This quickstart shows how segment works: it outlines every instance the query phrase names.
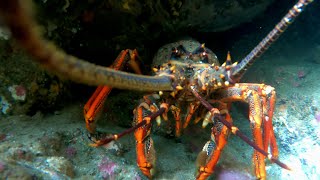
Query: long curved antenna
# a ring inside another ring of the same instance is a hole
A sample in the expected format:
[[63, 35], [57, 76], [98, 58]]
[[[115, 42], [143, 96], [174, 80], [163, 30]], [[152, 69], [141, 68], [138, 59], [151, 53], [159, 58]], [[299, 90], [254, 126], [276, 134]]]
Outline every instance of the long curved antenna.
[[0, 0], [0, 17], [9, 28], [12, 35], [17, 41], [34, 59], [36, 61], [50, 71], [64, 78], [67, 78], [80, 83], [91, 85], [108, 85], [116, 88], [136, 90], [147, 91], [159, 91], [172, 90], [171, 79], [166, 76], [153, 76], [155, 77], [139, 75], [117, 71], [106, 67], [96, 65], [67, 54], [43, 38], [39, 30], [40, 28], [34, 20], [31, 11], [31, 2], [27, 0]]
[[254, 63], [256, 59], [268, 49], [272, 43], [276, 41], [277, 39], [287, 28], [296, 18], [304, 9], [307, 5], [311, 3], [313, 0], [299, 0], [289, 11], [282, 19], [274, 28], [247, 56], [243, 59], [241, 61], [237, 66], [232, 69], [232, 72], [230, 78], [235, 82], [236, 82], [241, 78], [248, 68], [249, 67]]

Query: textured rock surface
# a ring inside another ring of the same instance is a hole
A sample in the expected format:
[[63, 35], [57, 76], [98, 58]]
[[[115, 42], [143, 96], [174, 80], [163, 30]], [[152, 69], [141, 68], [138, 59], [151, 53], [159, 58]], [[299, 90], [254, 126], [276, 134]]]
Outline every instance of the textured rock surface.
[[[162, 41], [165, 39], [169, 42], [175, 41], [175, 38], [191, 32], [211, 32], [227, 30], [240, 24], [251, 20], [257, 15], [262, 13], [274, 0], [261, 0], [257, 1], [247, 0], [212, 0], [208, 1], [204, 0], [197, 1], [187, 0], [182, 1], [176, 0], [163, 1], [141, 0], [122, 0], [96, 1], [92, 0], [79, 2], [79, 1], [64, 0], [56, 1], [48, 0], [46, 1], [37, 1], [40, 8], [38, 19], [42, 22], [49, 38], [55, 40], [57, 44], [66, 50], [92, 61], [103, 64], [110, 64], [120, 50], [128, 48], [137, 48], [141, 56], [151, 58], [149, 44], [155, 41]], [[160, 42], [157, 48], [164, 42]], [[100, 59], [103, 55], [106, 59]]]
[[16, 45], [0, 40], [0, 85], [0, 117], [4, 114], [22, 114], [29, 113], [33, 114], [39, 110], [46, 110], [51, 109], [57, 104], [55, 104], [62, 96], [65, 92], [65, 84], [55, 76], [49, 74], [35, 63], [19, 49]]
[[261, 0], [257, 1], [247, 0], [199, 0], [197, 1], [187, 0], [152, 1], [148, 0], [139, 1], [135, 0], [118, 1], [116, 0], [111, 0], [108, 5], [112, 8], [131, 15], [137, 18], [141, 18], [141, 16], [146, 16], [142, 24], [159, 24], [162, 26], [162, 30], [170, 32], [171, 31], [175, 31], [187, 28], [199, 31], [210, 32], [225, 30], [236, 26], [244, 22], [248, 22], [259, 13], [263, 12], [266, 8], [273, 0]]

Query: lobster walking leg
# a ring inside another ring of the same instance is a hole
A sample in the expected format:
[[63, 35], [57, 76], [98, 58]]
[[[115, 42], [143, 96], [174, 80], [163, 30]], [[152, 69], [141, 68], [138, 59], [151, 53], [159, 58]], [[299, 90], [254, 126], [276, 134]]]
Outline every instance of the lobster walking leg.
[[[250, 96], [257, 96], [255, 101], [260, 101], [259, 105], [257, 105], [256, 109], [257, 113], [261, 111], [261, 119], [262, 121], [261, 126], [263, 134], [263, 141], [264, 151], [268, 152], [270, 147], [272, 156], [277, 159], [279, 154], [273, 127], [272, 122], [276, 97], [276, 93], [273, 87], [269, 86], [270, 85], [258, 84], [254, 84], [240, 83], [239, 86], [244, 92]], [[250, 95], [251, 91], [254, 94], [258, 94], [256, 95]], [[249, 105], [250, 107], [250, 102]]]
[[194, 102], [196, 103], [190, 103], [188, 109], [187, 115], [184, 122], [183, 127], [184, 129], [187, 128], [188, 125], [195, 111], [196, 111], [200, 104], [199, 102]]
[[[274, 108], [276, 98], [274, 89], [270, 86], [262, 84], [254, 84], [240, 83], [234, 87], [226, 88], [224, 92], [219, 94], [221, 97], [217, 98], [221, 101], [226, 102], [243, 101], [249, 104], [249, 118], [252, 131], [253, 135], [253, 140], [255, 144], [267, 153], [270, 146], [272, 156], [274, 159], [278, 159], [278, 150], [272, 124], [272, 120]], [[253, 159], [255, 166], [255, 173], [258, 178], [265, 179], [266, 176], [264, 159], [265, 160], [266, 156], [262, 154], [255, 150], [253, 155]]]
[[[214, 171], [216, 165], [219, 159], [221, 153], [224, 147], [227, 143], [227, 139], [230, 133], [230, 130], [218, 120], [216, 119], [212, 119], [213, 123], [212, 131], [211, 134], [211, 138], [204, 146], [202, 150], [198, 155], [197, 160], [197, 165], [198, 171], [195, 177], [199, 180], [203, 180], [208, 178]], [[229, 123], [233, 123], [230, 115], [227, 109], [223, 108], [223, 109], [219, 108], [222, 116], [224, 116], [225, 120], [229, 122]]]
[[[253, 140], [260, 148], [264, 148], [262, 134], [262, 113], [261, 100], [257, 92], [249, 90], [248, 93], [247, 101], [249, 105], [249, 115], [250, 125], [252, 130], [253, 136]], [[265, 156], [257, 151], [255, 149], [253, 156], [253, 160], [255, 167], [255, 173], [258, 179], [265, 179], [266, 177], [265, 164], [264, 159], [265, 161]]]
[[[156, 99], [160, 98], [155, 95], [151, 95], [147, 96], [144, 96], [144, 97], [142, 101], [139, 105], [134, 111], [134, 118], [133, 125], [135, 125], [143, 121], [146, 121], [147, 123], [139, 128], [135, 130], [134, 134], [136, 141], [136, 148], [137, 162], [138, 166], [144, 175], [148, 177], [149, 178], [151, 178], [154, 173], [154, 167], [156, 159], [155, 154], [155, 150], [153, 145], [153, 141], [150, 134], [151, 132], [151, 127], [152, 125], [150, 121], [150, 114], [154, 113], [159, 109], [156, 104]], [[168, 106], [166, 103], [162, 103], [164, 104], [161, 104], [160, 108], [165, 108], [167, 112], [168, 110]]]
[[180, 137], [181, 135], [181, 128], [182, 124], [180, 114], [180, 110], [181, 112], [180, 108], [172, 105], [170, 108], [174, 117], [175, 121], [175, 135], [176, 137]]
[[[155, 152], [152, 138], [150, 137], [151, 125], [152, 124], [147, 124], [136, 130], [134, 134], [136, 139], [136, 145], [137, 163], [139, 167], [143, 174], [150, 178], [152, 177], [153, 173], [153, 167], [155, 163]], [[139, 105], [135, 111], [135, 120], [134, 118], [135, 124], [136, 124], [143, 121], [144, 117], [148, 116], [150, 114], [149, 109], [148, 109], [141, 105]]]
[[263, 119], [263, 125], [264, 138], [263, 136], [264, 142], [264, 149], [267, 153], [268, 151], [269, 145], [270, 147], [271, 153], [273, 157], [278, 158], [279, 152], [278, 153], [278, 148], [275, 136], [272, 122], [276, 98], [276, 94], [275, 90], [271, 87], [269, 86], [265, 86], [264, 90], [261, 96], [262, 96], [263, 114], [264, 114]]
[[[97, 116], [101, 110], [106, 99], [112, 89], [112, 87], [108, 86], [98, 86], [94, 93], [93, 94], [87, 102], [84, 107], [84, 114], [86, 125], [87, 130], [92, 134], [96, 132], [96, 126]], [[130, 50], [129, 49], [121, 51], [114, 63], [112, 64], [110, 68], [112, 68], [116, 70], [121, 70], [126, 65], [124, 64], [129, 64], [134, 71], [138, 74], [141, 74], [141, 70], [138, 67], [136, 59], [138, 55], [136, 50]]]

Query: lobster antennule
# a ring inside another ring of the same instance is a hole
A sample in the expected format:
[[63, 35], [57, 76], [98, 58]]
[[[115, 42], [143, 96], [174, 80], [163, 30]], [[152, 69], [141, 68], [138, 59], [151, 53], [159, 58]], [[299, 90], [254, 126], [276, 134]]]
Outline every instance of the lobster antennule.
[[262, 55], [270, 46], [271, 44], [277, 40], [277, 39], [287, 28], [305, 8], [308, 4], [309, 4], [314, 0], [299, 0], [289, 11], [282, 19], [274, 28], [257, 46], [243, 59], [241, 61], [235, 68], [233, 68], [230, 78], [234, 81], [238, 81], [244, 74], [248, 68], [249, 67], [254, 63], [256, 59]]
[[[112, 141], [117, 140], [122, 137], [126, 135], [131, 133], [142, 126], [147, 124], [148, 123], [147, 120], [143, 120], [143, 121], [128, 129], [118, 134], [115, 134], [111, 136], [109, 136], [96, 142], [97, 143], [90, 144], [91, 146], [96, 147], [104, 145], [110, 143]], [[165, 112], [166, 108], [162, 107], [158, 110], [158, 111], [154, 113], [147, 117], [149, 121], [150, 122], [154, 120], [159, 116]]]
[[170, 77], [164, 76], [155, 76], [157, 77], [139, 75], [127, 73], [96, 65], [67, 54], [64, 51], [60, 50], [54, 45], [50, 43], [42, 37], [37, 24], [34, 20], [31, 11], [31, 1], [25, 0], [0, 0], [0, 12], [1, 18], [8, 27], [11, 32], [12, 37], [25, 49], [27, 53], [33, 57], [37, 62], [50, 71], [64, 78], [67, 78], [79, 83], [90, 85], [106, 85], [117, 88], [135, 90], [146, 91], [173, 90]]

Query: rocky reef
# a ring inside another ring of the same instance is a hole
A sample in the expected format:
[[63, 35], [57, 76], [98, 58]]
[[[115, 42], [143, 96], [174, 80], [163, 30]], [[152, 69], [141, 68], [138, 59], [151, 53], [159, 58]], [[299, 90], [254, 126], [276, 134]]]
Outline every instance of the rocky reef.
[[[36, 64], [13, 42], [9, 41], [10, 35], [1, 27], [0, 34], [0, 179], [145, 179], [136, 165], [135, 140], [132, 133], [106, 146], [97, 148], [91, 147], [83, 119], [83, 105], [95, 89], [68, 82], [45, 71]], [[169, 42], [174, 42], [179, 35], [196, 34], [197, 39], [211, 49], [223, 60], [227, 51], [231, 51], [233, 61], [239, 60], [251, 50], [274, 25], [283, 14], [277, 11], [287, 12], [285, 1], [276, 1], [265, 15], [253, 23], [248, 23], [238, 29], [223, 33], [211, 34], [204, 31], [216, 31], [227, 29], [252, 18], [253, 14], [261, 12], [272, 1], [166, 1], [168, 2], [145, 0], [141, 1], [129, 0], [118, 1], [114, 0], [104, 1], [89, 0], [85, 1], [63, 0], [36, 0], [38, 11], [37, 17], [41, 24], [45, 36], [70, 53], [99, 64], [110, 65], [121, 49], [130, 48], [137, 48], [142, 59], [143, 67], [148, 74], [152, 58], [158, 48]], [[295, 170], [288, 171], [277, 166], [273, 162], [267, 161], [267, 178], [272, 179], [319, 179], [320, 123], [319, 79], [320, 59], [320, 34], [317, 30], [320, 24], [318, 16], [319, 2], [314, 2], [313, 6], [306, 10], [279, 40], [256, 62], [240, 82], [268, 84], [276, 88], [277, 100], [273, 122], [280, 153], [279, 159]], [[166, 135], [159, 128], [155, 128], [152, 134], [157, 153], [157, 173], [154, 179], [194, 179], [196, 156], [210, 136], [210, 126], [203, 130], [199, 124], [186, 129], [180, 140]], [[231, 136], [211, 179], [255, 179], [252, 161], [252, 148], [235, 136]], [[98, 124], [98, 129], [111, 134], [122, 132], [131, 125], [132, 111], [143, 94], [130, 91], [113, 91], [107, 100], [106, 107]], [[235, 103], [231, 110], [234, 123], [239, 129], [250, 137], [251, 133], [250, 125], [248, 121], [247, 106]], [[213, 7], [220, 9], [215, 11], [207, 10]], [[72, 95], [73, 101], [64, 98]], [[220, 41], [219, 36], [223, 36], [226, 41]], [[238, 21], [231, 24], [229, 20]], [[218, 18], [223, 25], [218, 24]], [[242, 10], [240, 15], [237, 10]]]
[[[137, 48], [145, 66], [144, 72], [148, 74], [153, 54], [157, 48], [164, 44], [163, 39], [170, 41], [188, 32], [211, 32], [225, 30], [236, 26], [244, 22], [249, 21], [264, 10], [273, 0], [249, 1], [230, 0], [226, 1], [179, 1], [175, 0], [165, 1], [154, 1], [146, 0], [140, 1], [132, 0], [118, 1], [114, 0], [108, 1], [99, 1], [91, 0], [85, 1], [61, 0], [57, 1], [47, 0], [36, 0], [36, 17], [40, 23], [44, 35], [60, 47], [68, 52], [98, 64], [107, 65], [111, 64], [119, 51], [128, 48]], [[40, 110], [49, 110], [55, 106], [57, 101], [68, 96], [66, 89], [70, 83], [62, 81], [57, 77], [44, 71], [31, 61], [15, 43], [9, 42], [10, 36], [4, 27], [0, 27], [0, 80], [1, 84], [0, 93], [0, 114], [21, 114], [28, 113], [33, 114]], [[158, 39], [160, 44], [152, 43], [154, 39]]]

